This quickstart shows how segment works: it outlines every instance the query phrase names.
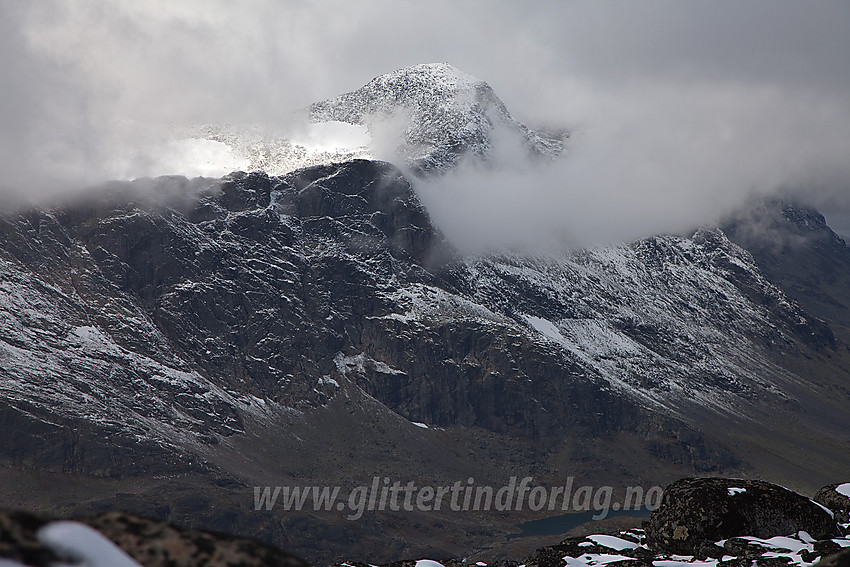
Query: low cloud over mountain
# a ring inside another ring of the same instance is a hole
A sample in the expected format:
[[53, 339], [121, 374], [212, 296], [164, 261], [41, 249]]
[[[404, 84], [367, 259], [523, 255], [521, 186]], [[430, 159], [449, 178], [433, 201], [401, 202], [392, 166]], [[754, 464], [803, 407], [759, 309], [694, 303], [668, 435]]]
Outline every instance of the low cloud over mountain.
[[[522, 168], [481, 175], [461, 174], [467, 196], [454, 195], [460, 207], [481, 189], [492, 204], [472, 219], [472, 226], [493, 225], [518, 208], [532, 221], [513, 230], [554, 223], [580, 240], [619, 239], [710, 221], [754, 192], [792, 191], [839, 219], [848, 212], [850, 135], [850, 79], [844, 58], [850, 47], [844, 24], [850, 17], [846, 3], [826, 3], [813, 10], [791, 3], [712, 3], [711, 9], [661, 2], [648, 6], [544, 3], [527, 10], [506, 2], [456, 5], [438, 1], [427, 12], [380, 0], [357, 6], [328, 1], [302, 6], [259, 0], [237, 6], [224, 2], [182, 2], [178, 5], [60, 0], [24, 4], [2, 0], [0, 65], [8, 88], [0, 108], [4, 128], [0, 138], [3, 196], [24, 190], [28, 198], [60, 193], [101, 180], [171, 173], [218, 173], [217, 169], [183, 172], [170, 128], [193, 124], [257, 124], [286, 131], [292, 110], [355, 88], [381, 73], [423, 61], [448, 61], [490, 84], [518, 120], [531, 126], [567, 128], [574, 134], [566, 164], [532, 178]], [[226, 158], [209, 146], [212, 159]]]

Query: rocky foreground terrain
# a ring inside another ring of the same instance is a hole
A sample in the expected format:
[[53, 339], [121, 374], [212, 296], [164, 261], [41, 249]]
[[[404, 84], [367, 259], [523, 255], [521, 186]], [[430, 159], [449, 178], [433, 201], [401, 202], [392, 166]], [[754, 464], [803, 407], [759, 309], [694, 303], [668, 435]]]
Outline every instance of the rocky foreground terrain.
[[[475, 563], [479, 567], [592, 567], [611, 564], [620, 567], [708, 567], [807, 566], [820, 560], [824, 567], [844, 567], [850, 559], [850, 538], [847, 534], [850, 505], [850, 483], [828, 486], [819, 491], [814, 501], [771, 483], [738, 479], [694, 478], [677, 481], [665, 489], [661, 505], [642, 528], [569, 539], [538, 549], [525, 559]], [[259, 542], [221, 534], [182, 529], [132, 515], [113, 512], [72, 522], [51, 520], [22, 512], [0, 512], [0, 560], [3, 565], [87, 565], [93, 567], [142, 565], [146, 567], [186, 566], [272, 566], [307, 567], [307, 563]], [[467, 560], [445, 560], [422, 559], [389, 563], [384, 567], [459, 567], [473, 563]], [[339, 562], [336, 567], [370, 567], [366, 562]], [[86, 533], [92, 527], [99, 533]]]

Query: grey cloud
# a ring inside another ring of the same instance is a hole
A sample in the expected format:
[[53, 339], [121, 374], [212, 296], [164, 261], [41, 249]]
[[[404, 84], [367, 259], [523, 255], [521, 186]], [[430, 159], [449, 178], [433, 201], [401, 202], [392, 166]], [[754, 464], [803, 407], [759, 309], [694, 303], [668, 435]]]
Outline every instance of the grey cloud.
[[[580, 240], [623, 238], [709, 221], [754, 193], [787, 191], [829, 209], [834, 218], [850, 215], [850, 73], [848, 69], [850, 5], [843, 1], [804, 3], [789, 1], [636, 2], [550, 1], [524, 6], [512, 1], [438, 0], [424, 4], [392, 0], [302, 2], [257, 0], [236, 3], [223, 0], [143, 1], [46, 0], [36, 3], [0, 0], [0, 67], [7, 86], [0, 107], [4, 127], [0, 135], [1, 192], [66, 191], [120, 174], [147, 175], [168, 135], [164, 125], [206, 122], [282, 124], [292, 109], [357, 88], [376, 75], [419, 62], [447, 61], [490, 83], [518, 120], [573, 128], [570, 154], [564, 162], [546, 170], [525, 165], [495, 175], [465, 171], [423, 190], [437, 212], [444, 209], [446, 227], [501, 224], [523, 240], [535, 240], [535, 229], [543, 224]], [[462, 210], [467, 220], [452, 221]], [[480, 201], [463, 209], [458, 203]]]

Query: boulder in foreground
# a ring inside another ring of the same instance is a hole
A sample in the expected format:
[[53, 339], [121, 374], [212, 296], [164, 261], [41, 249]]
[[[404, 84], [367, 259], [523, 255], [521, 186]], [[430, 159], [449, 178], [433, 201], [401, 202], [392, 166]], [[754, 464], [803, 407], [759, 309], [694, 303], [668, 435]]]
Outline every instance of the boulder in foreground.
[[835, 483], [822, 488], [814, 495], [814, 501], [824, 506], [833, 512], [837, 522], [844, 523], [850, 521], [850, 483]]
[[677, 481], [666, 488], [659, 508], [653, 512], [646, 529], [647, 541], [651, 549], [678, 554], [694, 554], [705, 544], [740, 536], [768, 538], [805, 531], [816, 539], [824, 539], [839, 533], [835, 519], [829, 511], [805, 497], [787, 489], [764, 481], [715, 478], [690, 478]]
[[[145, 567], [169, 567], [177, 565], [188, 567], [311, 567], [307, 563], [294, 556], [255, 540], [218, 533], [180, 528], [161, 522], [122, 512], [110, 512], [94, 517], [84, 518], [79, 521], [93, 528], [127, 554], [126, 565], [135, 562]], [[45, 529], [64, 523], [25, 512], [0, 510], [0, 564], [10, 563], [37, 567], [49, 567], [57, 564], [91, 566], [89, 558], [80, 556], [61, 542], [57, 547], [55, 541], [45, 537]], [[98, 559], [96, 564], [116, 564], [105, 559]], [[90, 549], [93, 555], [99, 550]], [[82, 546], [87, 542], [76, 542]]]

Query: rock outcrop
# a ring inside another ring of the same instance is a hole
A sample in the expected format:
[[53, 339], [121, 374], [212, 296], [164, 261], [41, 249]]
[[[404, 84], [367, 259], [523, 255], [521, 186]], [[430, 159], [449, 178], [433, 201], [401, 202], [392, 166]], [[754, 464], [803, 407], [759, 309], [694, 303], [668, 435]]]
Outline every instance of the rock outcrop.
[[[114, 543], [142, 567], [238, 567], [310, 567], [307, 563], [294, 556], [254, 540], [218, 533], [182, 529], [171, 525], [126, 513], [111, 512], [99, 516], [77, 519], [81, 523], [90, 526]], [[0, 561], [8, 560], [35, 567], [52, 567], [58, 564], [86, 566], [90, 563], [78, 563], [79, 558], [70, 556], [44, 537], [44, 528], [49, 526], [56, 520], [20, 511], [0, 511]]]
[[814, 567], [850, 567], [850, 548], [824, 558], [817, 562]]
[[822, 505], [832, 511], [835, 515], [836, 520], [840, 522], [846, 522], [850, 521], [850, 483], [835, 483], [822, 488], [814, 495], [814, 501]]
[[731, 538], [746, 536], [765, 538], [805, 532], [815, 539], [825, 539], [840, 534], [835, 519], [830, 512], [807, 498], [782, 487], [762, 481], [714, 478], [693, 478], [676, 481], [665, 489], [660, 507], [653, 512], [646, 529], [647, 541], [651, 548], [663, 552], [693, 555], [721, 540], [727, 540], [727, 547], [735, 544]]

